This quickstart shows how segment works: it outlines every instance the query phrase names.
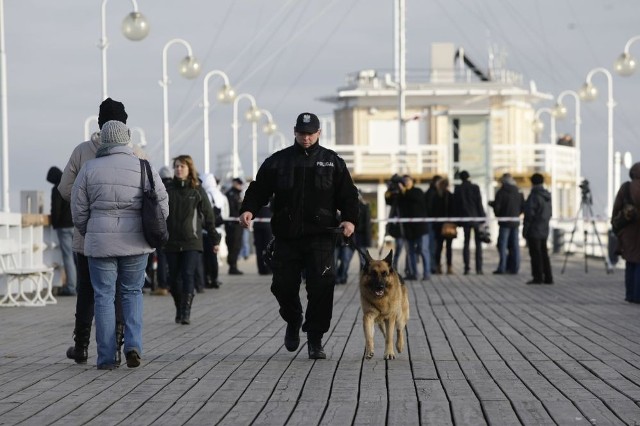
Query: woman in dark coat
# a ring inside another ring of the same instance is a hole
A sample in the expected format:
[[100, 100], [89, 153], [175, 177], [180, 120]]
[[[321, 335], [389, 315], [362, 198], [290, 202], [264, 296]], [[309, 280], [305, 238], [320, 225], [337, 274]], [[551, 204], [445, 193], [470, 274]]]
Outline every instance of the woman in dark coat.
[[[636, 220], [625, 227], [618, 233], [618, 248], [622, 258], [626, 260], [625, 269], [625, 300], [632, 303], [640, 303], [640, 221]], [[630, 170], [630, 182], [624, 183], [618, 191], [614, 203], [611, 217], [615, 217], [623, 208], [629, 202], [635, 206], [636, 211], [640, 210], [640, 162], [634, 164]]]
[[203, 228], [207, 231], [214, 244], [214, 251], [217, 252], [220, 237], [215, 228], [215, 215], [208, 197], [201, 185], [192, 158], [187, 155], [181, 155], [173, 159], [174, 173], [174, 178], [167, 186], [167, 192], [169, 196], [169, 216], [167, 222], [169, 234], [169, 240], [163, 249], [167, 259], [171, 292], [176, 308], [175, 323], [190, 324], [190, 316], [195, 284], [195, 273], [198, 263], [202, 263], [203, 239]]
[[[449, 179], [443, 178], [436, 183], [436, 192], [431, 199], [432, 205], [428, 207], [432, 217], [439, 218], [454, 217], [453, 195], [449, 190]], [[442, 234], [442, 229], [444, 222], [433, 222], [433, 231], [435, 235], [436, 243], [435, 260], [436, 270], [436, 274], [442, 274], [441, 257], [444, 244], [446, 241], [446, 254], [447, 274], [453, 274], [452, 261], [452, 237], [445, 238]]]

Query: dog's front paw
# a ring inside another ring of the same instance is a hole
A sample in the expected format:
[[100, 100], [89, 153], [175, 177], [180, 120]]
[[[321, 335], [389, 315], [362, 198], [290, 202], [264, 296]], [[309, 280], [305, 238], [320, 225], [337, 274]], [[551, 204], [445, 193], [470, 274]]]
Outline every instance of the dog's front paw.
[[393, 352], [388, 352], [384, 354], [384, 359], [387, 360], [391, 360], [396, 358], [396, 354]]
[[372, 351], [368, 352], [365, 352], [365, 357], [366, 359], [370, 359], [373, 358], [374, 354], [374, 352]]

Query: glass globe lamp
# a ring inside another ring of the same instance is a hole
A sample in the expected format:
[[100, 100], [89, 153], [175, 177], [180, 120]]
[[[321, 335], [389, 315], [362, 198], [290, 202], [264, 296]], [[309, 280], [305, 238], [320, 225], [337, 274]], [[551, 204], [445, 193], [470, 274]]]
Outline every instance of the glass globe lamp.
[[147, 20], [144, 15], [139, 12], [133, 12], [130, 13], [124, 18], [121, 29], [124, 36], [128, 39], [134, 41], [139, 41], [143, 39], [148, 35], [149, 31], [149, 25]]
[[277, 130], [278, 129], [276, 123], [272, 122], [274, 121], [270, 121], [263, 127], [263, 131], [264, 133], [269, 135], [274, 134]]
[[217, 95], [218, 102], [219, 101], [223, 103], [232, 103], [236, 96], [235, 90], [229, 85], [225, 84], [219, 91]]
[[635, 58], [628, 53], [622, 53], [617, 59], [614, 63], [614, 69], [619, 75], [624, 76], [628, 76], [632, 75], [635, 71], [636, 66], [636, 62]]
[[247, 121], [252, 122], [257, 122], [260, 118], [262, 114], [258, 108], [252, 107], [245, 113], [245, 117]]
[[181, 60], [179, 66], [179, 71], [182, 76], [188, 79], [193, 79], [199, 76], [201, 70], [201, 66], [198, 60], [193, 56], [187, 56]]
[[566, 118], [568, 112], [566, 106], [561, 103], [556, 103], [556, 104], [553, 109], [553, 116], [558, 119], [562, 119]]
[[587, 101], [592, 101], [596, 99], [598, 95], [598, 91], [596, 87], [592, 84], [588, 82], [587, 82], [580, 88], [579, 92], [579, 96], [582, 100]]
[[539, 134], [544, 130], [544, 124], [541, 120], [537, 119], [535, 119], [532, 123], [532, 129], [534, 133]]

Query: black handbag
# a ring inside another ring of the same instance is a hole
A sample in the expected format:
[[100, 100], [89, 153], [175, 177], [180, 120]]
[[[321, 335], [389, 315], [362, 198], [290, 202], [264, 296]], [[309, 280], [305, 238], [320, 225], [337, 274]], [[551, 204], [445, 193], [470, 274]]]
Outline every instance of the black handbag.
[[[143, 233], [146, 241], [153, 248], [158, 248], [163, 246], [168, 241], [169, 237], [166, 220], [164, 216], [155, 191], [155, 185], [149, 162], [139, 158], [141, 169], [141, 186], [143, 190], [142, 207], [141, 213]], [[150, 189], [145, 189], [145, 175], [148, 175], [148, 179], [150, 184]]]
[[626, 182], [625, 185], [624, 191], [623, 207], [611, 220], [612, 230], [615, 235], [619, 235], [623, 228], [637, 221], [639, 216], [637, 208], [633, 205], [630, 194], [630, 182]]

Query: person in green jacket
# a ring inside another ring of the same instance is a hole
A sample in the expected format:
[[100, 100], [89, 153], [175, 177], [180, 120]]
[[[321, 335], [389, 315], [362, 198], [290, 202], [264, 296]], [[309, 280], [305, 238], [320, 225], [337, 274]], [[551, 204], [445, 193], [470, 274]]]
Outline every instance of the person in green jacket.
[[195, 273], [198, 262], [202, 262], [203, 240], [203, 228], [207, 231], [214, 243], [214, 252], [218, 251], [220, 237], [215, 228], [215, 214], [209, 200], [201, 184], [192, 159], [189, 155], [180, 155], [173, 159], [174, 178], [167, 184], [167, 191], [169, 195], [169, 216], [167, 222], [169, 234], [169, 240], [163, 249], [166, 255], [169, 271], [170, 290], [175, 304], [176, 310], [175, 323], [190, 324], [190, 317], [195, 285]]

